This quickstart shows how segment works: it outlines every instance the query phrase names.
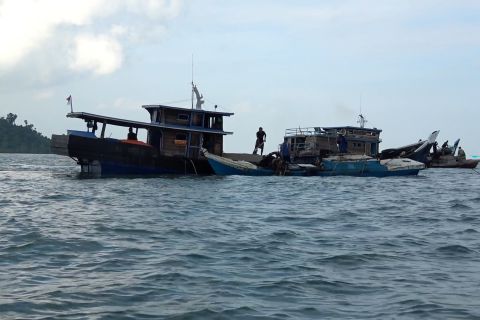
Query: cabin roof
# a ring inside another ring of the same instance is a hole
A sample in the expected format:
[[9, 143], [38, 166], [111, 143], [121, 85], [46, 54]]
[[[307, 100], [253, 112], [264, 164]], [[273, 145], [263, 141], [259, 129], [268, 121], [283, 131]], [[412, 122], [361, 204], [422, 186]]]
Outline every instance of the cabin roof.
[[226, 135], [234, 133], [232, 132], [227, 132], [222, 130], [210, 129], [195, 127], [187, 127], [178, 125], [149, 123], [145, 122], [122, 119], [88, 113], [82, 112], [75, 112], [71, 113], [67, 113], [67, 117], [72, 118], [77, 118], [87, 120], [85, 121], [91, 120], [112, 125], [124, 127], [129, 127], [149, 129], [168, 129], [191, 132], [213, 133], [217, 134]]
[[157, 109], [159, 108], [177, 110], [187, 112], [192, 112], [190, 111], [201, 113], [220, 116], [230, 116], [234, 114], [235, 113], [225, 112], [212, 111], [201, 109], [193, 109], [189, 108], [175, 107], [163, 105], [143, 105], [142, 107], [148, 110], [153, 109]]

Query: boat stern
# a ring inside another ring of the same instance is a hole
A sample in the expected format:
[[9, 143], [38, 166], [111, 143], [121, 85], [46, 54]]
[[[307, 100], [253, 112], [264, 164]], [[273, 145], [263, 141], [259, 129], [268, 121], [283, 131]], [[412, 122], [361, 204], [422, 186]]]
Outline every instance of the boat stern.
[[69, 140], [69, 135], [59, 135], [53, 134], [51, 138], [51, 142], [50, 146], [52, 153], [64, 156], [69, 156], [68, 144]]

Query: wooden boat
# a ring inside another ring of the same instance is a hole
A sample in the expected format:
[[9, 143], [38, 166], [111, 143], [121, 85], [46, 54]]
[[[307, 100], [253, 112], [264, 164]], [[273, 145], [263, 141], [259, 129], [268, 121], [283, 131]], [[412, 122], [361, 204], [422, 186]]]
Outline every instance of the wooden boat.
[[425, 168], [425, 164], [409, 159], [395, 159], [379, 160], [368, 156], [356, 155], [349, 155], [335, 156], [324, 158], [318, 166], [311, 164], [296, 164], [286, 163], [280, 158], [276, 158], [272, 161], [268, 160], [269, 154], [264, 159], [264, 163], [259, 165], [253, 164], [247, 161], [234, 160], [204, 152], [216, 175], [237, 175], [258, 176], [281, 175], [306, 176], [336, 176], [340, 175], [353, 176], [364, 176], [381, 177], [394, 176], [417, 175], [419, 171]]
[[[382, 130], [375, 128], [365, 128], [365, 118], [360, 114], [358, 119], [359, 127], [346, 126], [342, 127], [329, 127], [295, 128], [286, 130], [282, 150], [287, 146], [287, 153], [293, 163], [307, 163], [317, 165], [320, 169], [318, 175], [326, 176], [335, 175], [364, 176], [375, 176], [379, 177], [401, 175], [416, 175], [421, 170], [425, 168], [424, 164], [411, 159], [391, 159], [393, 158], [377, 159], [379, 155], [380, 134]], [[431, 135], [427, 141], [423, 141], [411, 148], [413, 152], [428, 152], [428, 146], [436, 137], [437, 132]]]
[[[203, 102], [202, 97], [195, 91], [197, 95], [197, 108], [191, 109], [160, 105], [144, 105], [143, 108], [150, 114], [150, 122], [142, 122], [116, 118], [82, 112], [71, 112], [67, 114], [67, 118], [75, 118], [84, 120], [87, 125], [86, 131], [79, 131], [69, 130], [67, 135], [53, 135], [51, 145], [53, 153], [72, 157], [81, 167], [81, 172], [94, 175], [141, 174], [214, 174], [206, 158], [201, 154], [200, 149], [205, 148], [213, 155], [223, 155], [223, 136], [232, 133], [223, 130], [223, 117], [233, 115], [233, 113], [202, 110], [201, 106]], [[105, 136], [106, 126], [114, 126], [134, 129], [135, 137], [139, 129], [146, 130], [146, 142], [130, 139], [113, 139]], [[100, 132], [96, 131], [101, 127]]]
[[448, 156], [441, 156], [437, 159], [432, 160], [430, 167], [435, 168], [468, 168], [472, 169], [477, 167], [477, 166], [480, 161], [480, 159], [460, 159], [456, 156], [450, 155], [446, 155]]
[[388, 159], [400, 157], [403, 158], [407, 158], [424, 163], [428, 166], [431, 160], [430, 150], [435, 143], [439, 133], [438, 129], [437, 131], [432, 132], [426, 140], [421, 140], [415, 143], [401, 147], [382, 150], [382, 151], [379, 155], [379, 159]]
[[310, 127], [286, 129], [284, 139], [284, 143], [288, 144], [292, 161], [298, 163], [313, 163], [319, 159], [332, 155], [341, 154], [363, 154], [374, 157], [379, 153], [380, 135], [382, 130], [374, 128], [357, 127], [347, 126], [341, 126], [337, 127]]
[[366, 176], [377, 177], [398, 176], [417, 175], [419, 171], [425, 169], [425, 165], [422, 163], [411, 159], [403, 158], [384, 159], [382, 160], [363, 155], [341, 155], [337, 156], [333, 156], [322, 159], [321, 167], [322, 166], [321, 175], [326, 176], [344, 175], [347, 176]]
[[278, 152], [273, 152], [263, 157], [261, 161], [256, 164], [243, 160], [237, 160], [212, 154], [206, 150], [202, 150], [213, 170], [216, 175], [233, 175], [256, 176], [286, 175], [289, 176], [307, 176], [318, 175], [320, 168], [317, 167], [311, 164], [293, 164], [285, 163], [279, 156]]
[[216, 175], [235, 175], [258, 176], [265, 176], [274, 175], [274, 170], [270, 168], [264, 168], [247, 161], [241, 160], [235, 160], [228, 158], [209, 153], [208, 151], [204, 150], [204, 154], [213, 170]]
[[468, 168], [472, 169], [477, 167], [477, 166], [480, 161], [480, 159], [466, 159], [464, 152], [462, 156], [459, 155], [455, 156], [460, 140], [461, 139], [457, 139], [452, 146], [448, 146], [448, 141], [446, 141], [440, 150], [437, 150], [436, 145], [435, 145], [433, 153], [431, 155], [432, 160], [429, 165], [430, 167], [435, 168]]

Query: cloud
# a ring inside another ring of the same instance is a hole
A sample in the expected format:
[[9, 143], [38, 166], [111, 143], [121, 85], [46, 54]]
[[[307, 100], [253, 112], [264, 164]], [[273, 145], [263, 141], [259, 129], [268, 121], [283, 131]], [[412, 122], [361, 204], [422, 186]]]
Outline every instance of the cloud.
[[73, 54], [71, 57], [70, 68], [75, 71], [90, 71], [97, 75], [102, 75], [111, 73], [116, 70], [121, 66], [123, 60], [123, 56], [121, 44], [113, 37], [102, 35], [98, 36], [92, 35], [80, 35], [76, 37]]
[[4, 0], [0, 5], [0, 42], [2, 46], [0, 53], [0, 68], [10, 68], [16, 66], [27, 54], [53, 36], [55, 28], [63, 24], [67, 24], [80, 26], [86, 24], [102, 6], [103, 1], [95, 0], [88, 0], [80, 2], [74, 2], [58, 0], [45, 0], [41, 1], [29, 0], [22, 1], [8, 0]]
[[127, 46], [129, 41], [142, 41], [139, 33], [150, 28], [154, 30], [165, 29], [161, 25], [165, 20], [174, 18], [179, 12], [181, 8], [181, 0], [119, 0], [115, 1], [99, 0], [66, 1], [62, 0], [2, 0], [0, 4], [0, 70], [12, 72], [24, 62], [31, 60], [28, 55], [37, 54], [43, 50], [52, 50], [48, 43], [59, 43], [58, 38], [63, 38], [62, 47], [55, 47], [53, 50], [70, 51], [72, 54], [64, 57], [70, 61], [49, 61], [50, 64], [67, 64], [72, 70], [81, 72], [88, 71], [98, 75], [104, 75], [115, 71], [123, 64], [123, 47]]
[[43, 100], [47, 100], [53, 97], [54, 93], [55, 92], [51, 89], [44, 89], [46, 90], [41, 90], [36, 92], [34, 95], [34, 99], [38, 101]]

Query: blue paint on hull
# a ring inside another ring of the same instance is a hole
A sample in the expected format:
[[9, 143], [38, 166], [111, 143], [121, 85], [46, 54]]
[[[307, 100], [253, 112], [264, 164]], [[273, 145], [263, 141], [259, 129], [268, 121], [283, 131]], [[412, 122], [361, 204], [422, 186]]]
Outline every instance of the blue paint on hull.
[[325, 169], [318, 174], [322, 176], [339, 176], [337, 175], [350, 176], [375, 177], [400, 176], [417, 175], [420, 169], [401, 169], [389, 171], [386, 166], [381, 164], [379, 160], [357, 161], [335, 161], [323, 160], [323, 167]]
[[234, 175], [257, 176], [267, 176], [274, 175], [274, 171], [269, 169], [260, 168], [254, 169], [244, 168], [246, 169], [241, 169], [226, 165], [211, 159], [207, 159], [209, 163], [216, 175]]

